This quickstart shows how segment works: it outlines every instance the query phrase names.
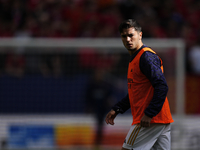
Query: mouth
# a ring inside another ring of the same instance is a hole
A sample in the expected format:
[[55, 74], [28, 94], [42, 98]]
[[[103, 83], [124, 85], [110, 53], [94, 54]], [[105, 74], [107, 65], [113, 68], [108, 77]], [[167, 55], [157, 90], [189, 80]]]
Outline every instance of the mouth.
[[134, 45], [130, 44], [127, 44], [128, 47], [132, 47]]

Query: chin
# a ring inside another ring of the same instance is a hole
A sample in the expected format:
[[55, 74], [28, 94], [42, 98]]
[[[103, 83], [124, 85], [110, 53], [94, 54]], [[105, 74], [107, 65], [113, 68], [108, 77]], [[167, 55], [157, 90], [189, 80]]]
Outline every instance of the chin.
[[134, 51], [136, 49], [132, 48], [128, 48], [129, 51]]

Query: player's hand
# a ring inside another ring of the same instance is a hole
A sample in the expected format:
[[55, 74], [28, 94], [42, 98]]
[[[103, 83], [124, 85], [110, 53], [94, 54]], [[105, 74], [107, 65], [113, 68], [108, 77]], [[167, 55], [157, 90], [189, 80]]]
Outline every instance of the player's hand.
[[149, 127], [150, 125], [150, 123], [152, 118], [148, 117], [149, 116], [144, 115], [141, 120], [140, 123], [141, 126], [144, 127]]
[[112, 110], [106, 115], [105, 122], [108, 124], [114, 125], [114, 120], [117, 115], [115, 111], [113, 110]]

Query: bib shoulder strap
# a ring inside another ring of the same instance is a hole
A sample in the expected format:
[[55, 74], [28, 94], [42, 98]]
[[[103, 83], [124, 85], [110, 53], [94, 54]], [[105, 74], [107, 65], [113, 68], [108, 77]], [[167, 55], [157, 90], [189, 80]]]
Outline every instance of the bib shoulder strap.
[[143, 50], [145, 51], [149, 51], [155, 54], [157, 53], [155, 52], [150, 48], [148, 47], [144, 47]]
[[[143, 50], [145, 51], [149, 51], [155, 54], [157, 53], [155, 52], [150, 48], [148, 47], [144, 47]], [[159, 57], [161, 64], [161, 68], [163, 72], [163, 62], [161, 58], [157, 55]]]

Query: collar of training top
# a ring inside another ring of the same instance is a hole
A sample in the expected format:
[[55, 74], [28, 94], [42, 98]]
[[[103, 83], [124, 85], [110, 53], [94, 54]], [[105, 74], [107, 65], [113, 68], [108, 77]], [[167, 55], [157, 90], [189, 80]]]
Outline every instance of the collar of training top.
[[145, 47], [148, 47], [146, 45], [142, 45], [134, 54], [130, 56], [130, 63], [132, 61], [139, 52], [139, 51]]

